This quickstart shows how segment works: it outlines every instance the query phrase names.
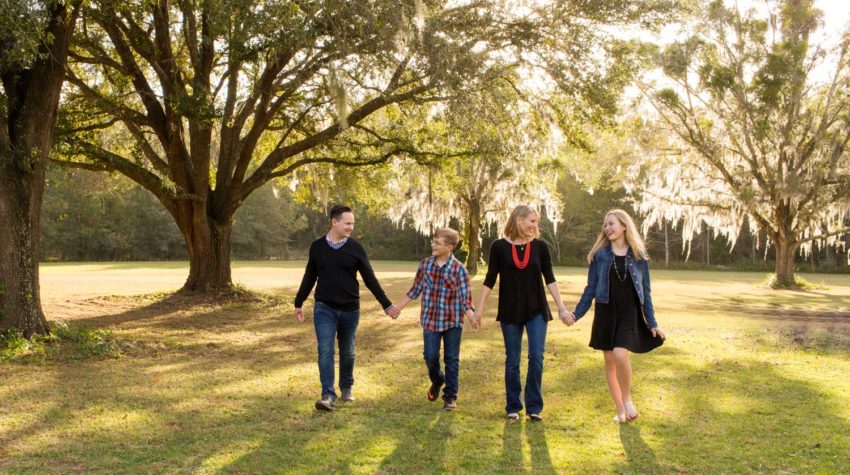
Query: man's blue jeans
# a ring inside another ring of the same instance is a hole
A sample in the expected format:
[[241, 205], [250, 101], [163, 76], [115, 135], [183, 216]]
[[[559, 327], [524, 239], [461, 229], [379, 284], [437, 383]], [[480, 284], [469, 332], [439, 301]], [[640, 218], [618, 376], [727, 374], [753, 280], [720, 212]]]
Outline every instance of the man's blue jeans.
[[522, 390], [520, 370], [520, 361], [523, 331], [528, 330], [528, 368], [525, 387], [525, 406], [527, 414], [540, 414], [543, 408], [542, 385], [543, 362], [548, 322], [542, 314], [538, 314], [523, 324], [508, 324], [502, 323], [501, 327], [504, 339], [506, 356], [505, 363], [506, 414], [522, 411], [523, 407], [520, 397]]
[[[459, 357], [462, 328], [456, 327], [442, 332], [434, 332], [423, 329], [424, 350], [423, 354], [428, 370], [430, 380], [434, 384], [445, 384], [442, 397], [446, 400], [457, 398], [459, 375]], [[440, 359], [440, 352], [441, 340], [444, 344], [444, 351], [445, 373], [441, 370]]]
[[340, 389], [350, 389], [354, 383], [353, 372], [355, 357], [355, 336], [359, 321], [360, 311], [341, 311], [328, 306], [316, 300], [314, 308], [314, 322], [318, 345], [318, 363], [323, 397], [330, 394], [335, 401], [337, 397], [334, 387], [334, 339], [338, 340], [340, 357], [339, 362], [339, 383]]

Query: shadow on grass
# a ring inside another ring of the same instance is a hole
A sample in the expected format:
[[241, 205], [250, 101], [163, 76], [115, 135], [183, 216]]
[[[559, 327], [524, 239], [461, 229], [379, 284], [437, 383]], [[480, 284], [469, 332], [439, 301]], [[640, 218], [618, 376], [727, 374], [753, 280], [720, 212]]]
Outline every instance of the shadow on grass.
[[[742, 314], [765, 317], [772, 317], [780, 319], [793, 319], [834, 321], [839, 320], [850, 324], [850, 296], [836, 295], [818, 291], [772, 291], [768, 294], [759, 294], [742, 292], [737, 296], [719, 295], [714, 297], [696, 296], [688, 297], [695, 308], [709, 309], [728, 313], [733, 316]], [[814, 308], [822, 310], [810, 310]]]
[[[562, 335], [547, 342], [546, 376], [547, 419], [542, 423], [504, 424], [503, 349], [497, 326], [463, 336], [466, 343], [482, 346], [482, 351], [462, 353], [460, 409], [448, 414], [424, 399], [425, 369], [421, 359], [421, 335], [415, 319], [393, 322], [363, 316], [358, 334], [355, 393], [359, 400], [330, 414], [316, 412], [312, 407], [319, 391], [313, 324], [279, 319], [274, 308], [235, 309], [221, 306], [199, 317], [219, 322], [204, 330], [223, 334], [222, 348], [215, 351], [165, 352], [158, 356], [29, 367], [15, 364], [0, 368], [0, 377], [21, 382], [19, 386], [3, 388], [2, 418], [10, 411], [29, 411], [17, 426], [0, 429], [0, 444], [12, 454], [1, 468], [11, 471], [92, 472], [356, 473], [464, 472], [469, 473], [558, 473], [579, 471], [582, 466], [627, 473], [842, 472], [843, 455], [850, 451], [850, 424], [830, 390], [749, 357], [707, 363], [672, 345], [640, 357], [636, 370], [641, 420], [621, 428], [615, 442], [600, 441], [601, 460], [572, 459], [557, 454], [572, 444], [594, 444], [605, 426], [575, 422], [581, 416], [598, 412], [598, 420], [610, 424], [610, 409], [601, 356], [590, 361], [585, 345]], [[184, 327], [154, 324], [153, 334], [196, 330], [192, 319], [183, 319]], [[651, 385], [664, 388], [668, 410], [649, 404]], [[149, 319], [168, 318], [169, 313], [149, 307]], [[591, 401], [570, 412], [572, 401]], [[108, 320], [131, 326], [133, 318]], [[526, 467], [523, 444], [529, 447], [530, 460]], [[257, 336], [243, 341], [247, 329]]]
[[654, 450], [642, 439], [640, 426], [633, 424], [621, 424], [619, 430], [620, 440], [626, 456], [626, 461], [617, 468], [617, 473], [664, 473], [665, 471], [659, 463]]
[[[619, 440], [625, 458], [606, 470], [622, 473], [798, 473], [835, 473], [847, 471], [842, 455], [850, 450], [850, 424], [841, 401], [836, 399], [832, 388], [807, 381], [805, 375], [791, 376], [777, 369], [781, 367], [755, 357], [736, 358], [705, 363], [691, 358], [688, 353], [673, 347], [666, 346], [649, 354], [635, 357], [635, 398], [642, 416], [636, 422], [619, 426]], [[603, 428], [614, 412], [605, 380], [602, 356], [592, 362], [558, 372], [556, 385], [569, 387], [570, 398], [587, 400], [587, 409], [599, 412], [593, 419]]]
[[558, 474], [553, 465], [549, 451], [549, 445], [547, 439], [545, 422], [525, 424], [525, 430], [528, 444], [530, 448], [531, 458], [531, 468], [533, 473], [538, 474]]
[[648, 472], [660, 465], [668, 469], [709, 473], [740, 472], [840, 472], [847, 468], [840, 459], [850, 448], [850, 425], [846, 418], [836, 417], [842, 410], [841, 405], [823, 388], [804, 380], [784, 375], [773, 366], [753, 358], [719, 361], [705, 365], [684, 363], [680, 360], [665, 358], [674, 375], [656, 383], [675, 389], [673, 396], [677, 401], [678, 414], [668, 414], [652, 422], [644, 418], [625, 431], [645, 427], [651, 432], [664, 456], [660, 462], [655, 456], [640, 455], [643, 441], [639, 434], [625, 433], [624, 446], [627, 451], [637, 449], [629, 459], [629, 465]]
[[501, 462], [501, 466], [518, 473], [525, 472], [522, 451], [522, 423], [519, 421], [506, 421], [504, 424]]

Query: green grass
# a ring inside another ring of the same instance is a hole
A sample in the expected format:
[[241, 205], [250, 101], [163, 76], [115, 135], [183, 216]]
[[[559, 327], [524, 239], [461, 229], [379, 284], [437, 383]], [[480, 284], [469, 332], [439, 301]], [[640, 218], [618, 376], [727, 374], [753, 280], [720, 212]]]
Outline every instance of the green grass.
[[120, 351], [111, 331], [99, 329], [93, 329], [83, 326], [72, 326], [63, 320], [52, 324], [50, 334], [46, 335], [34, 335], [30, 338], [25, 338], [20, 330], [12, 329], [0, 334], [0, 361], [7, 361], [30, 362], [44, 360], [84, 359], [95, 357], [119, 357]]
[[[53, 264], [42, 267], [44, 304], [50, 320], [66, 322], [69, 335], [105, 333], [118, 349], [108, 355], [62, 353], [46, 358], [33, 354], [0, 363], [0, 473], [567, 473], [838, 473], [850, 470], [850, 292], [846, 276], [805, 277], [828, 285], [829, 291], [772, 291], [761, 286], [763, 274], [653, 271], [653, 292], [658, 320], [668, 332], [669, 342], [653, 353], [634, 356], [635, 400], [642, 417], [630, 425], [614, 425], [600, 354], [587, 347], [592, 314], [570, 329], [554, 321], [549, 328], [544, 379], [544, 422], [504, 422], [503, 345], [494, 317], [495, 293], [489, 303], [485, 326], [480, 330], [465, 329], [462, 347], [459, 410], [447, 414], [425, 399], [427, 386], [417, 308], [412, 304], [396, 322], [383, 315], [366, 289], [358, 338], [354, 393], [358, 400], [332, 413], [317, 413], [312, 406], [319, 393], [314, 331], [310, 321], [299, 325], [292, 316], [291, 299], [303, 271], [303, 263], [250, 263], [235, 265], [234, 280], [265, 293], [219, 302], [169, 295], [185, 279], [185, 264]], [[380, 280], [395, 300], [409, 287], [417, 263], [375, 263]], [[574, 303], [583, 286], [584, 270], [563, 267], [556, 272], [566, 302]], [[481, 286], [481, 275], [473, 282], [476, 297]]]

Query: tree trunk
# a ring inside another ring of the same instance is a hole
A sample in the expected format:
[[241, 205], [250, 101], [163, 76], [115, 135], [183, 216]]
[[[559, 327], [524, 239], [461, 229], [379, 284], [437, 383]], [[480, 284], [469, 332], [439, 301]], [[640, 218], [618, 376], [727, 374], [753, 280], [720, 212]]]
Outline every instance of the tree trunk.
[[556, 260], [559, 265], [561, 264], [561, 248], [560, 243], [561, 245], [561, 240], [556, 240], [555, 242]]
[[795, 256], [799, 247], [799, 243], [790, 243], [786, 241], [775, 241], [776, 261], [775, 270], [778, 287], [792, 287], [796, 286], [795, 279]]
[[186, 201], [181, 203], [177, 218], [177, 223], [186, 243], [190, 266], [189, 275], [181, 291], [206, 293], [232, 289], [231, 264], [231, 248], [232, 216], [216, 219], [207, 215], [205, 203]]
[[0, 292], [0, 330], [18, 329], [28, 337], [36, 333], [47, 333], [49, 329], [40, 302], [39, 262], [40, 256], [40, 220], [45, 181], [45, 169], [49, 151], [52, 146], [60, 93], [64, 79], [69, 41], [80, 8], [77, 2], [70, 14], [64, 2], [50, 3], [48, 21], [44, 32], [32, 33], [49, 37], [49, 41], [40, 38], [39, 58], [27, 66], [7, 61], [5, 56], [0, 59], [0, 75], [5, 103], [0, 109], [3, 114], [0, 133]]
[[48, 326], [40, 303], [39, 271], [38, 267], [40, 246], [40, 215], [44, 184], [44, 169], [43, 165], [32, 171], [19, 171], [11, 164], [15, 162], [11, 157], [5, 156], [1, 158], [5, 166], [0, 166], [0, 227], [4, 230], [0, 235], [0, 332], [13, 328], [18, 329], [28, 337], [36, 333], [48, 333]]
[[664, 231], [665, 255], [665, 269], [669, 269], [670, 254], [669, 249], [669, 242], [668, 223], [665, 221], [663, 221]]
[[756, 259], [757, 255], [756, 254], [757, 250], [756, 245], [756, 240], [755, 236], [751, 235], [750, 236], [751, 242], [752, 258], [752, 262], [754, 269], [757, 263]]
[[481, 258], [480, 238], [481, 230], [480, 202], [472, 198], [469, 204], [468, 226], [469, 230], [467, 238], [469, 245], [469, 252], [467, 257], [466, 266], [468, 273], [472, 276], [477, 275], [478, 268], [478, 264]]

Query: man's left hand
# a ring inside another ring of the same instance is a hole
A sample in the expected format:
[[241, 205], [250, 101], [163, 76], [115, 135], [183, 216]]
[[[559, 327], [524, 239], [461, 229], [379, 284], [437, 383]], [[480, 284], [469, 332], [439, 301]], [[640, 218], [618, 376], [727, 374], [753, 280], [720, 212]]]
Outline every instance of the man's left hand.
[[401, 310], [397, 307], [395, 305], [391, 305], [388, 309], [385, 310], [385, 313], [389, 316], [394, 319], [396, 319], [400, 316], [401, 312]]

